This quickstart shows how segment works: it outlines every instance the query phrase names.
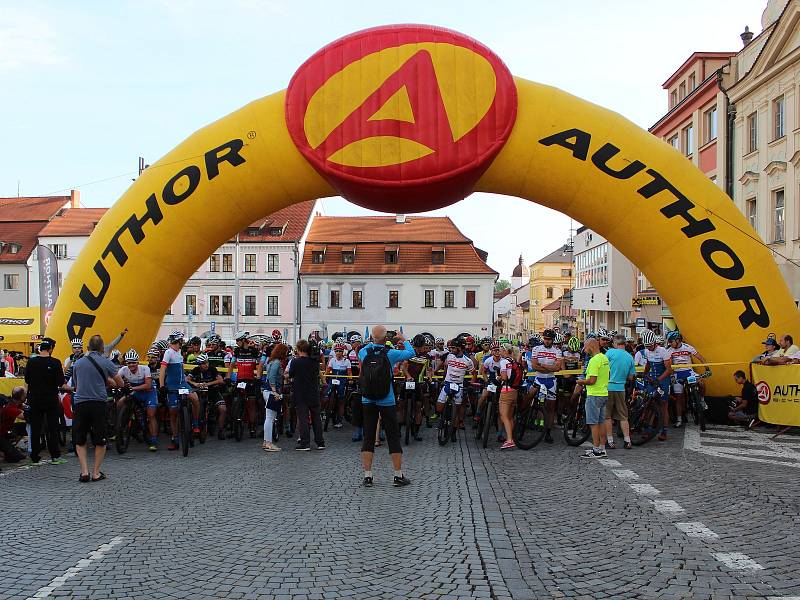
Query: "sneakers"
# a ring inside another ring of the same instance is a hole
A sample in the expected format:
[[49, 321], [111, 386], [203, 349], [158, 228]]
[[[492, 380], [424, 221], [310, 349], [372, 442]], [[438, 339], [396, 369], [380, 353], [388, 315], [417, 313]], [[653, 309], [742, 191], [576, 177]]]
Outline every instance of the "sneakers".
[[407, 479], [404, 475], [399, 477], [398, 476], [394, 476], [393, 481], [393, 486], [396, 487], [403, 487], [411, 484], [411, 480]]
[[667, 434], [665, 430], [663, 430], [658, 434], [657, 439], [660, 441], [666, 441], [667, 439]]
[[58, 465], [62, 464], [66, 464], [68, 462], [66, 459], [59, 457], [52, 459], [51, 464]]
[[363, 487], [368, 488], [372, 488], [374, 484], [373, 479], [372, 477], [364, 477], [362, 484]]
[[157, 445], [154, 443], [150, 443], [148, 446], [148, 450], [151, 452], [156, 452], [157, 450]]
[[268, 452], [277, 452], [281, 451], [281, 448], [272, 443], [265, 443], [262, 445], [262, 449]]
[[199, 436], [201, 432], [199, 426], [195, 426], [194, 428], [193, 426], [192, 433], [195, 435]]
[[500, 450], [505, 450], [512, 449], [516, 448], [515, 443], [511, 440], [507, 441], [501, 445]]
[[343, 423], [341, 422], [337, 422], [334, 424], [334, 428], [336, 429], [340, 429], [343, 427]]
[[632, 449], [632, 443], [629, 441], [625, 442], [624, 443], [624, 449], [628, 450]]
[[179, 445], [177, 440], [173, 439], [167, 447], [168, 451], [175, 451], [179, 449]]
[[325, 442], [321, 444], [317, 444], [317, 450], [325, 450], [326, 448]]
[[593, 449], [589, 449], [583, 454], [579, 457], [587, 459], [599, 458], [603, 458], [607, 457], [607, 453], [604, 449], [597, 451]]
[[674, 425], [675, 428], [679, 428], [683, 426], [683, 422], [681, 417], [677, 417], [676, 421]]
[[310, 451], [310, 445], [302, 444], [303, 443], [298, 443], [295, 448], [295, 450], [300, 451]]
[[616, 446], [614, 442], [612, 441], [606, 443], [606, 448], [608, 449], [612, 449], [612, 450], [616, 449]]

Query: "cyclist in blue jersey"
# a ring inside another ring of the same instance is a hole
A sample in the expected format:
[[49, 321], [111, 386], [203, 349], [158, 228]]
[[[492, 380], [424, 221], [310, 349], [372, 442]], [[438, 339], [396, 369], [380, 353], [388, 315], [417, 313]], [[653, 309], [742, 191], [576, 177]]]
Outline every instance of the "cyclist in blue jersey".
[[[179, 391], [183, 389], [190, 389], [186, 380], [183, 365], [183, 357], [181, 353], [181, 348], [183, 341], [183, 333], [179, 331], [173, 331], [168, 338], [168, 345], [161, 362], [161, 369], [159, 373], [159, 387], [165, 390], [168, 400], [172, 437], [171, 442], [168, 446], [168, 450], [177, 450], [179, 446], [179, 441], [177, 436], [178, 426]], [[193, 434], [199, 434], [199, 400], [196, 393], [190, 391], [188, 395], [192, 408], [192, 420]], [[189, 443], [189, 440], [181, 440], [182, 443]]]
[[663, 441], [667, 439], [666, 425], [669, 418], [668, 406], [670, 382], [669, 369], [669, 356], [665, 348], [657, 344], [657, 339], [655, 333], [650, 330], [646, 330], [641, 333], [640, 339], [645, 346], [644, 356], [647, 361], [644, 371], [645, 375], [650, 374], [655, 378], [656, 387], [660, 390], [662, 405], [662, 429], [658, 436], [659, 441]]

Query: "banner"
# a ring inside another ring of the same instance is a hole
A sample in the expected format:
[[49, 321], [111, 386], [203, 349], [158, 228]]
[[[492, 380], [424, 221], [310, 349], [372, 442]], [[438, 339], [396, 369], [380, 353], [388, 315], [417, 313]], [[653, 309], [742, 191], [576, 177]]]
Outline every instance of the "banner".
[[790, 426], [800, 426], [800, 365], [769, 366], [753, 364], [751, 368], [752, 380], [756, 387], [759, 401], [758, 414], [759, 420], [767, 423]]
[[59, 291], [58, 282], [58, 269], [57, 260], [51, 249], [42, 245], [37, 245], [37, 257], [39, 268], [40, 317], [41, 329], [43, 335], [57, 300]]

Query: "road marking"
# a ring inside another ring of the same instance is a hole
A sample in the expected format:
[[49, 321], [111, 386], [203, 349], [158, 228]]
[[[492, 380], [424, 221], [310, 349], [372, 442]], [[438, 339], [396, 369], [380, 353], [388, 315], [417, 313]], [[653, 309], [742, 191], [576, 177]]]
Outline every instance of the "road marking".
[[628, 480], [634, 480], [639, 479], [639, 475], [633, 471], [628, 469], [612, 469], [612, 471], [619, 479]]
[[650, 484], [639, 484], [629, 483], [628, 485], [637, 493], [641, 495], [651, 496], [660, 494], [660, 491]]
[[685, 533], [689, 537], [705, 539], [717, 539], [720, 537], [701, 522], [680, 522], [675, 524], [677, 528]]
[[653, 500], [654, 506], [657, 511], [666, 514], [670, 514], [682, 512], [685, 512], [685, 509], [680, 506], [676, 501], [672, 500]]
[[712, 553], [713, 557], [724, 564], [731, 569], [738, 570], [744, 570], [749, 571], [762, 570], [765, 568], [745, 554], [736, 552], [732, 553]]
[[35, 600], [49, 597], [58, 588], [64, 585], [64, 583], [77, 575], [84, 569], [93, 563], [101, 559], [116, 546], [122, 543], [123, 539], [121, 536], [113, 537], [108, 543], [102, 545], [96, 550], [90, 553], [87, 558], [82, 559], [77, 562], [75, 566], [71, 567], [61, 575], [52, 579], [48, 585], [44, 586], [26, 600]]
[[607, 467], [620, 467], [621, 465], [622, 464], [618, 461], [613, 459], [600, 459], [597, 461]]
[[768, 599], [766, 600], [800, 600], [800, 596], [771, 596], [773, 597], [768, 597]]
[[701, 433], [697, 428], [685, 428], [684, 439], [684, 449], [716, 457], [747, 462], [754, 462], [772, 464], [796, 468], [800, 468], [800, 446], [788, 438], [784, 440], [772, 440], [768, 435], [751, 431], [727, 430], [729, 431], [715, 429], [711, 434]]

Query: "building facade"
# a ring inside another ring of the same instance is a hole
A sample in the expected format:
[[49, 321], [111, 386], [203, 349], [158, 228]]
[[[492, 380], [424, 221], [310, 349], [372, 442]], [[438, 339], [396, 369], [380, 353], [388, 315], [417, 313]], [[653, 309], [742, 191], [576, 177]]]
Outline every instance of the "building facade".
[[447, 338], [465, 332], [479, 336], [491, 335], [493, 311], [493, 288], [498, 274], [485, 263], [485, 257], [458, 229], [448, 217], [399, 216], [393, 217], [317, 217], [312, 225], [305, 248], [301, 268], [303, 318], [302, 335], [307, 336], [316, 330], [325, 338], [338, 331], [365, 331], [373, 325], [381, 324], [409, 335], [424, 332]]
[[528, 333], [541, 332], [544, 328], [544, 317], [541, 310], [547, 305], [558, 299], [572, 287], [572, 258], [571, 249], [565, 245], [544, 257], [530, 266], [530, 303]]
[[212, 331], [231, 343], [236, 329], [269, 334], [276, 328], [290, 344], [298, 339], [300, 326], [299, 295], [299, 266], [307, 234], [315, 215], [316, 201], [308, 201], [287, 207], [252, 224], [213, 253], [189, 279], [173, 302], [159, 330], [158, 337], [163, 339], [173, 328], [206, 338]]

